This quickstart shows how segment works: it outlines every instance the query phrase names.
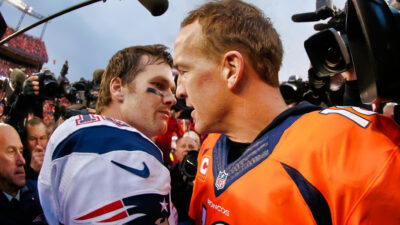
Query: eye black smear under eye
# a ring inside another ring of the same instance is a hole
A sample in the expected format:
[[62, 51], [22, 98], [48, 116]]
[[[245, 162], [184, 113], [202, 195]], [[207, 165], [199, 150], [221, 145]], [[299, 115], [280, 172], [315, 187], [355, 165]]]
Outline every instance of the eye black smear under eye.
[[159, 91], [153, 88], [149, 87], [148, 87], [146, 91], [152, 93], [153, 93], [161, 97], [162, 98], [165, 96]]

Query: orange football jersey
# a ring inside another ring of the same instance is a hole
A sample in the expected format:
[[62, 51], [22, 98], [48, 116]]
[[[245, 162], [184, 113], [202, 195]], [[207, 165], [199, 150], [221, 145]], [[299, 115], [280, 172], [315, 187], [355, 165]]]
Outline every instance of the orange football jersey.
[[299, 225], [322, 224], [346, 225], [365, 224], [400, 224], [400, 154], [399, 150], [400, 136], [400, 127], [388, 117], [354, 107], [334, 107], [316, 111], [312, 107], [302, 104], [284, 112], [267, 127], [264, 134], [260, 135], [245, 151], [238, 159], [231, 163], [227, 163], [228, 148], [225, 135], [213, 134], [208, 136], [199, 152], [198, 167], [189, 214], [197, 224], [293, 224]]

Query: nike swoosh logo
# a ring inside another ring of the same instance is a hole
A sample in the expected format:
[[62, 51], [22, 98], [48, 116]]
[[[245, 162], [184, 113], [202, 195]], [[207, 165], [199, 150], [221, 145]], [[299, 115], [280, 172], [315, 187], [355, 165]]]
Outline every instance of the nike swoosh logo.
[[144, 168], [141, 170], [140, 170], [124, 165], [119, 163], [112, 160], [111, 161], [112, 163], [119, 167], [123, 169], [140, 177], [144, 178], [148, 178], [150, 174], [150, 172], [148, 166], [143, 162], [142, 161]]

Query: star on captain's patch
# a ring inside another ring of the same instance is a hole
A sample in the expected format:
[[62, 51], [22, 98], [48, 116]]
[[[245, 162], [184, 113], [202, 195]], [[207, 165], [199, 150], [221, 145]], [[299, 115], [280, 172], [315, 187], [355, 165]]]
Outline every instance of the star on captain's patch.
[[164, 197], [163, 202], [160, 202], [160, 203], [162, 207], [162, 208], [161, 212], [165, 210], [167, 213], [168, 211], [168, 204], [165, 200], [165, 199]]

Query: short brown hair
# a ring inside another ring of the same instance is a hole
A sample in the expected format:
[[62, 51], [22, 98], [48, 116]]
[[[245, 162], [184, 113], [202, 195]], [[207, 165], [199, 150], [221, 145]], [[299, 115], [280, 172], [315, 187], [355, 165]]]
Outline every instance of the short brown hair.
[[197, 21], [202, 25], [202, 29], [203, 37], [200, 42], [200, 46], [202, 52], [216, 61], [220, 60], [224, 53], [229, 50], [237, 50], [245, 53], [251, 61], [253, 67], [257, 72], [262, 80], [275, 87], [279, 86], [278, 73], [282, 62], [283, 50], [281, 41], [279, 35], [274, 28], [269, 18], [264, 16], [261, 10], [254, 6], [239, 0], [225, 0], [221, 1], [215, 1], [206, 3], [199, 8], [191, 11], [181, 24], [181, 28]]
[[40, 118], [36, 116], [33, 117], [27, 120], [26, 125], [26, 129], [29, 126], [33, 127], [34, 126], [41, 124], [42, 124], [46, 127], [47, 127], [43, 120]]
[[[111, 96], [110, 92], [109, 85], [112, 79], [116, 77], [120, 77], [124, 85], [131, 83], [134, 79], [136, 75], [144, 69], [146, 65], [152, 64], [160, 62], [168, 64], [172, 69], [172, 58], [169, 52], [167, 52], [167, 47], [163, 45], [159, 44], [154, 45], [138, 46], [134, 46], [123, 49], [119, 51], [110, 59], [109, 63], [102, 76], [96, 108], [96, 113], [101, 113], [105, 107], [111, 102]], [[144, 63], [139, 60], [145, 55], [149, 56], [149, 60]]]

